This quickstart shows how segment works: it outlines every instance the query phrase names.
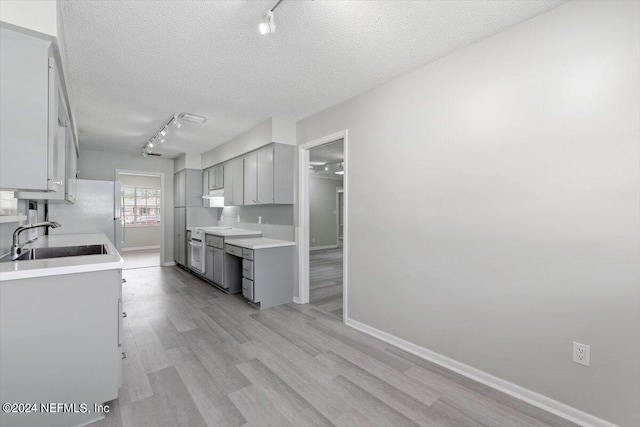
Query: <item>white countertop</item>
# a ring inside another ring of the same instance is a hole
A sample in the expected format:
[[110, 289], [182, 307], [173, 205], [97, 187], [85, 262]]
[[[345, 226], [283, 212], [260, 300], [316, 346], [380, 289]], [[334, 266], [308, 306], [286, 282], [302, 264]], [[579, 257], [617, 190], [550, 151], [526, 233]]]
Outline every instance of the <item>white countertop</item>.
[[274, 239], [259, 237], [259, 238], [234, 239], [228, 244], [254, 250], [279, 247], [294, 246], [295, 242]]
[[200, 229], [204, 230], [205, 234], [213, 235], [221, 237], [249, 236], [261, 236], [263, 232], [256, 230], [252, 230], [235, 228], [219, 227], [188, 227], [187, 230]]
[[105, 245], [107, 254], [95, 255], [90, 255], [10, 262], [0, 263], [0, 282], [12, 280], [39, 277], [116, 269], [122, 269], [124, 261], [105, 234], [101, 233], [95, 234], [80, 234], [41, 236], [36, 240], [23, 246], [23, 250], [34, 248], [75, 246], [101, 244]]

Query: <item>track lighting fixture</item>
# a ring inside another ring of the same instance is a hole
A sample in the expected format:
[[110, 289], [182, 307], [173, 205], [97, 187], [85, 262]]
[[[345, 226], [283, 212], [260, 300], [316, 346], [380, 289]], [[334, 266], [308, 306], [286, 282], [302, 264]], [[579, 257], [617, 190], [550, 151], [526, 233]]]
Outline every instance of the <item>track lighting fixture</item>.
[[274, 18], [274, 11], [280, 4], [284, 0], [278, 0], [276, 4], [266, 13], [262, 21], [259, 25], [259, 30], [260, 34], [265, 35], [274, 33], [276, 28]]
[[259, 26], [259, 30], [262, 35], [265, 35], [270, 34], [275, 32], [275, 28], [274, 15], [272, 11], [268, 11], [263, 20], [263, 22], [261, 22]]
[[148, 154], [154, 155], [151, 151], [152, 148], [158, 144], [162, 144], [166, 141], [166, 137], [172, 124], [178, 129], [182, 127], [183, 122], [189, 122], [201, 124], [207, 121], [206, 117], [196, 115], [189, 113], [183, 112], [179, 114], [174, 113], [171, 117], [144, 145], [142, 150], [142, 154], [145, 158]]

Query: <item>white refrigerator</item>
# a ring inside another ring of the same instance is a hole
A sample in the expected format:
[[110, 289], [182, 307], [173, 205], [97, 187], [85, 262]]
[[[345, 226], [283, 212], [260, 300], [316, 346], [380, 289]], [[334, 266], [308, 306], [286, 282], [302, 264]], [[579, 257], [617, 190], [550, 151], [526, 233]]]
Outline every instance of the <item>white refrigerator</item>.
[[77, 179], [77, 202], [73, 204], [48, 204], [48, 217], [50, 221], [56, 221], [62, 225], [58, 228], [49, 228], [49, 234], [73, 234], [104, 233], [115, 246], [117, 250], [121, 253], [124, 236], [124, 220], [121, 216], [121, 204], [122, 198], [120, 181], [81, 180]]

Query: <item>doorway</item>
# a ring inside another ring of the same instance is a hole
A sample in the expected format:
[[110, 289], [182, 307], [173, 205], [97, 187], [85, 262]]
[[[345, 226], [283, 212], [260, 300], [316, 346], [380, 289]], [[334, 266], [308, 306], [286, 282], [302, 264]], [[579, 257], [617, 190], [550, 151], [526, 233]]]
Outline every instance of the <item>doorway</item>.
[[163, 229], [164, 220], [163, 209], [163, 175], [145, 172], [117, 171], [116, 179], [120, 184], [121, 191], [120, 196], [121, 218], [123, 222], [122, 245], [122, 256], [125, 263], [123, 269], [154, 267], [162, 265]]
[[346, 319], [347, 269], [346, 255], [348, 246], [347, 231], [347, 169], [346, 165], [347, 143], [347, 130], [300, 145], [299, 155], [299, 170], [304, 172], [299, 174], [300, 197], [299, 204], [299, 225], [297, 237], [300, 257], [299, 270], [299, 303], [307, 303], [337, 318]]

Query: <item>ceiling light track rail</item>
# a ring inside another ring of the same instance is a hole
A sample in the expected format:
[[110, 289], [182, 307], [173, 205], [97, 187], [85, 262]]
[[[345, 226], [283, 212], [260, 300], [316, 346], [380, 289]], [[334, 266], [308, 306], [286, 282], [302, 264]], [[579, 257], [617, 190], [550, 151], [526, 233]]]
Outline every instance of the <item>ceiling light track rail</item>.
[[191, 122], [201, 124], [207, 121], [207, 117], [200, 116], [190, 113], [183, 112], [179, 114], [174, 113], [166, 123], [145, 143], [142, 149], [143, 158], [152, 153], [152, 149], [156, 146], [164, 143], [169, 132], [172, 126], [178, 129], [182, 127], [183, 122]]

